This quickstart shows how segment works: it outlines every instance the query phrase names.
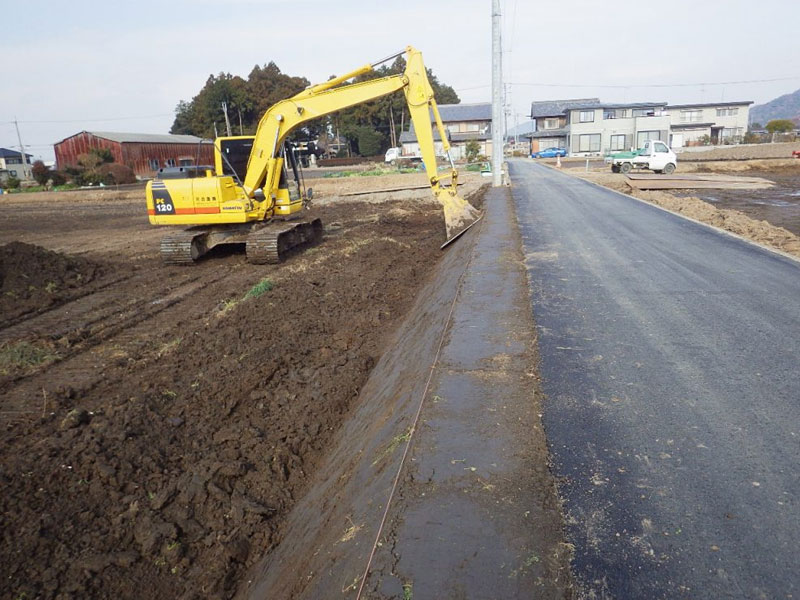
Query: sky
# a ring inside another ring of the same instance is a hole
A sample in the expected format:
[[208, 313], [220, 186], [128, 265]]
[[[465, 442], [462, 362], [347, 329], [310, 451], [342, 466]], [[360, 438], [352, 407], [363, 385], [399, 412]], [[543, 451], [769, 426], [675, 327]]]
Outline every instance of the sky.
[[[27, 152], [46, 161], [53, 160], [53, 143], [83, 130], [150, 133], [168, 133], [179, 100], [192, 100], [212, 73], [226, 72], [246, 78], [253, 67], [273, 61], [285, 72], [318, 82], [402, 50], [410, 44], [422, 51], [425, 62], [441, 80], [456, 89], [463, 103], [491, 101], [491, 0], [404, 0], [400, 2], [358, 2], [351, 0], [271, 0], [67, 1], [15, 2], [0, 0], [4, 23], [0, 37], [0, 49], [6, 66], [0, 85], [0, 147], [18, 149], [15, 119]], [[800, 88], [800, 0], [675, 0], [665, 3], [619, 0], [501, 0], [504, 79], [511, 111], [509, 126], [526, 121], [531, 101], [593, 97], [612, 102], [657, 101], [679, 103], [752, 100], [759, 104]]]

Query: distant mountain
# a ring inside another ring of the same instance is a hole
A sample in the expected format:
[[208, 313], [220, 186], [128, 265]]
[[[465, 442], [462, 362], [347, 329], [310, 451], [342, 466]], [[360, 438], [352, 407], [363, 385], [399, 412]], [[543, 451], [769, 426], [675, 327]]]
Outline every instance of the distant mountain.
[[752, 106], [750, 112], [750, 122], [760, 123], [763, 127], [769, 121], [775, 119], [790, 119], [800, 126], [800, 88], [792, 93], [783, 95], [764, 104]]

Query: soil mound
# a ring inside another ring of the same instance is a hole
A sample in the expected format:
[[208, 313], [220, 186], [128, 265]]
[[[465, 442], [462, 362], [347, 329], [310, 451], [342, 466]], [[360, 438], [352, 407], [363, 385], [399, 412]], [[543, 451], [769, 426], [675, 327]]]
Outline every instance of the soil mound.
[[0, 246], [0, 327], [22, 315], [40, 311], [75, 296], [75, 291], [96, 279], [105, 272], [102, 266], [86, 259], [57, 253], [35, 245], [16, 241]]

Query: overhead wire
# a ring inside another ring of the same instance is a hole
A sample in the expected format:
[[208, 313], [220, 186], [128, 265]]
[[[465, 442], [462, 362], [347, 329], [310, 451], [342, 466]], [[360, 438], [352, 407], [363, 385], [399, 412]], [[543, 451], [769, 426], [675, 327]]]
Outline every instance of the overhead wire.
[[[761, 79], [744, 80], [713, 82], [701, 82], [691, 83], [637, 84], [633, 83], [627, 84], [581, 84], [559, 83], [521, 82], [508, 82], [508, 85], [515, 86], [543, 87], [562, 88], [592, 88], [615, 89], [646, 88], [704, 87], [709, 86], [743, 85], [748, 84], [767, 83], [785, 81], [800, 80], [800, 74], [795, 76]], [[456, 91], [465, 91], [488, 88], [490, 84], [456, 88]]]
[[169, 116], [174, 116], [174, 113], [163, 113], [161, 114], [125, 117], [111, 117], [107, 118], [79, 119], [47, 120], [15, 120], [1, 121], [2, 124], [14, 124], [15, 122], [19, 124], [37, 124], [60, 123], [93, 122], [115, 121], [132, 120], [145, 119]]

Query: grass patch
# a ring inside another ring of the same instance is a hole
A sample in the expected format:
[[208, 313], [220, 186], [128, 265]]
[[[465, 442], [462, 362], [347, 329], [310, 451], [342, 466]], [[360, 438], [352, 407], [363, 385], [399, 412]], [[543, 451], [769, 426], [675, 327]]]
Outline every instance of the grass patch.
[[257, 298], [270, 291], [274, 288], [274, 283], [268, 278], [263, 278], [249, 289], [240, 299], [236, 298], [230, 298], [222, 300], [218, 306], [217, 313], [217, 317], [224, 317], [242, 302], [251, 298]]
[[412, 167], [390, 168], [377, 167], [372, 169], [362, 171], [350, 170], [341, 171], [328, 173], [323, 176], [325, 178], [340, 178], [355, 177], [378, 176], [414, 173], [421, 171], [423, 169]]
[[268, 278], [264, 278], [256, 284], [245, 294], [244, 299], [255, 298], [259, 297], [265, 293], [271, 291], [274, 286], [273, 282]]
[[388, 445], [386, 449], [378, 456], [372, 464], [374, 466], [379, 462], [385, 457], [394, 453], [394, 452], [400, 444], [406, 442], [410, 439], [411, 433], [411, 427], [406, 432], [395, 437], [391, 441]]
[[56, 359], [57, 355], [49, 351], [34, 345], [27, 342], [19, 342], [15, 344], [7, 344], [0, 346], [0, 374], [5, 375], [9, 374], [12, 369], [26, 369], [34, 367]]
[[43, 186], [39, 185], [33, 186], [29, 186], [12, 190], [4, 189], [3, 194], [17, 194], [50, 191], [64, 191], [76, 189], [81, 187], [73, 183], [69, 183], [53, 187], [49, 190]]
[[408, 582], [403, 584], [403, 600], [413, 600], [413, 582]]

